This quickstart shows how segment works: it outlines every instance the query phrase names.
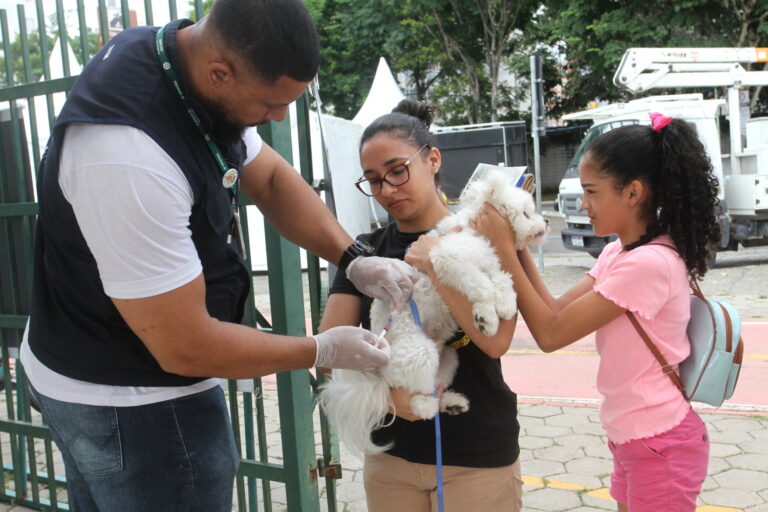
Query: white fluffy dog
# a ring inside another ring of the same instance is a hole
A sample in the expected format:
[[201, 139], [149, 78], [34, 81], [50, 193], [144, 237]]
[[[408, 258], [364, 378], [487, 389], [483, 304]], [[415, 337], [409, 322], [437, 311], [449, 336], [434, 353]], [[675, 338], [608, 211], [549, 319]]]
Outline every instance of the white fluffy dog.
[[[444, 345], [454, 334], [458, 326], [430, 278], [418, 271], [412, 298], [422, 325], [417, 324], [411, 305], [407, 304], [392, 312], [389, 304], [375, 301], [371, 309], [371, 330], [377, 333], [390, 323], [386, 338], [391, 346], [390, 363], [378, 372], [363, 372], [351, 370], [334, 370], [332, 377], [321, 389], [319, 399], [331, 425], [338, 431], [342, 440], [353, 450], [370, 453], [382, 452], [391, 447], [372, 444], [370, 432], [383, 426], [390, 403], [389, 388], [402, 387], [413, 393], [410, 404], [413, 413], [423, 419], [431, 419], [440, 411], [455, 414], [467, 411], [470, 403], [462, 394], [446, 390], [439, 400], [432, 394], [440, 383], [448, 389], [458, 365], [457, 351]], [[469, 224], [488, 202], [507, 218], [514, 229], [518, 249], [531, 244], [542, 243], [547, 230], [546, 221], [537, 213], [531, 195], [515, 186], [508, 172], [494, 169], [469, 186], [462, 197], [462, 203], [456, 214], [444, 218], [430, 234], [443, 235], [429, 255], [439, 280], [464, 294], [472, 304], [474, 323], [478, 330], [489, 336], [496, 334], [500, 318], [509, 319], [517, 312], [516, 297], [510, 275], [502, 270], [497, 255], [488, 241], [472, 229]], [[460, 226], [462, 231], [452, 231]]]

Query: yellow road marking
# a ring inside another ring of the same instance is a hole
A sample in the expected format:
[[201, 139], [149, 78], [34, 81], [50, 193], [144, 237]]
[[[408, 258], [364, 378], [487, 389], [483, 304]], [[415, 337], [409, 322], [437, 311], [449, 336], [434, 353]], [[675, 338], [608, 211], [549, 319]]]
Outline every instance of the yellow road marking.
[[[556, 354], [564, 354], [587, 355], [598, 355], [596, 351], [592, 350], [565, 350], [561, 349], [556, 352]], [[506, 352], [506, 354], [544, 354], [544, 352], [540, 350], [536, 349], [511, 349]]]
[[708, 505], [700, 506], [696, 507], [696, 512], [743, 512], [743, 509], [740, 509], [728, 507], [724, 507]]
[[[598, 488], [581, 484], [556, 480], [534, 476], [523, 475], [522, 478], [524, 486], [535, 487], [549, 487], [563, 490], [580, 491], [586, 491], [585, 494], [591, 497], [616, 502], [611, 496], [608, 488]], [[696, 508], [696, 512], [749, 512], [741, 509], [711, 505], [703, 505]]]

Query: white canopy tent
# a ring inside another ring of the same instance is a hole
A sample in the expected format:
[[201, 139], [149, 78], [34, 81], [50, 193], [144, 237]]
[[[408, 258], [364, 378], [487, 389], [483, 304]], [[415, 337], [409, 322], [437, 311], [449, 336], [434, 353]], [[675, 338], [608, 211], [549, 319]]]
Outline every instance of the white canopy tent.
[[393, 75], [384, 57], [380, 58], [373, 82], [365, 101], [360, 109], [353, 119], [353, 121], [365, 127], [378, 117], [389, 112], [405, 97], [397, 84]]

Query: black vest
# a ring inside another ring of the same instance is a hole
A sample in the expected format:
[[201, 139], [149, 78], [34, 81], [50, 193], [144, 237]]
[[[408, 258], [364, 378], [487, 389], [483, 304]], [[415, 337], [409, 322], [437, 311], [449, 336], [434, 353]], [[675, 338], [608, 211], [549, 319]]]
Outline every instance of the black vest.
[[[56, 122], [38, 177], [39, 210], [35, 242], [33, 295], [28, 339], [34, 355], [50, 369], [69, 377], [93, 383], [126, 386], [174, 386], [191, 384], [207, 376], [187, 377], [166, 373], [124, 321], [103, 289], [95, 261], [78, 226], [72, 207], [64, 197], [58, 182], [61, 145], [66, 125], [73, 122], [129, 125], [144, 131], [176, 162], [191, 185], [194, 201], [189, 221], [193, 241], [202, 264], [206, 288], [206, 305], [210, 315], [222, 321], [237, 322], [241, 320], [251, 279], [250, 273], [236, 250], [236, 239], [228, 244], [233, 214], [227, 190], [223, 187], [221, 174], [203, 138], [192, 123], [163, 72], [155, 50], [156, 27], [139, 27], [121, 32], [92, 58], [76, 82]], [[177, 30], [192, 23], [187, 19], [168, 24], [164, 35], [167, 54], [183, 82], [177, 43]], [[230, 165], [241, 171], [245, 155], [245, 145], [241, 142], [220, 147]], [[208, 117], [198, 108], [198, 114], [206, 125]]]

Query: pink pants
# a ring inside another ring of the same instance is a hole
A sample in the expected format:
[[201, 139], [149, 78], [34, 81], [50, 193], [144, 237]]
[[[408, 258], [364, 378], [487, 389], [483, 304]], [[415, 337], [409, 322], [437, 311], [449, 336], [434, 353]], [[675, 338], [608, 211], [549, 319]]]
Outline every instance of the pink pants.
[[692, 409], [680, 424], [666, 432], [653, 437], [635, 440], [620, 444], [609, 442], [609, 447], [614, 457], [614, 469], [611, 479], [610, 495], [619, 503], [627, 506], [631, 512], [693, 512], [696, 507], [696, 500], [707, 473], [709, 453], [709, 440], [705, 424]]

